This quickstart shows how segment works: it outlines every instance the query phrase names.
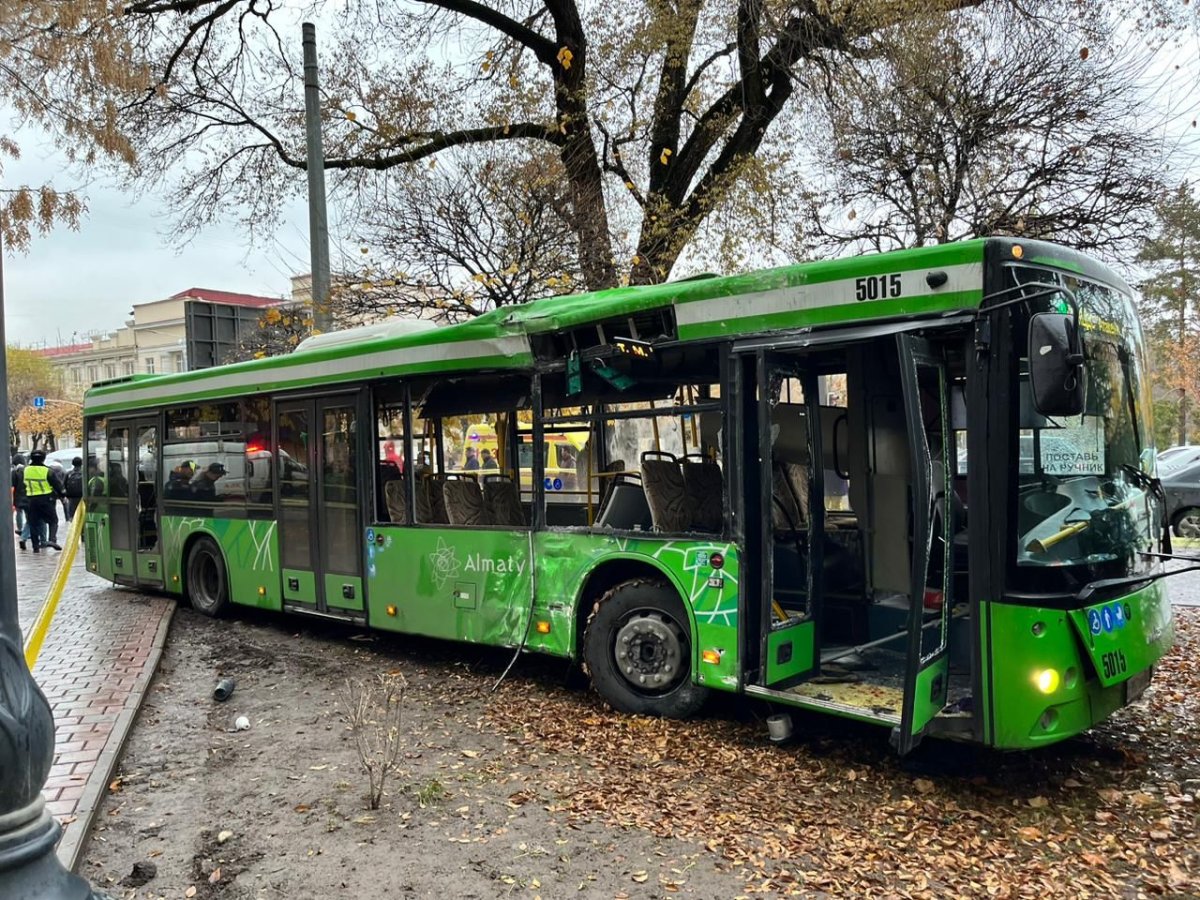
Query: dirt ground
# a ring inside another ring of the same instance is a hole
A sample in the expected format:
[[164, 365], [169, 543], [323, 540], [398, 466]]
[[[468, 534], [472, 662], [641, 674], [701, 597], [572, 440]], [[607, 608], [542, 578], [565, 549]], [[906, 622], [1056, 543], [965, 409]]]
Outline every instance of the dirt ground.
[[[247, 611], [213, 622], [182, 606], [176, 613], [166, 652], [79, 869], [113, 898], [258, 898], [733, 897], [793, 895], [813, 897], [1200, 897], [1197, 795], [1200, 791], [1200, 610], [1178, 610], [1178, 644], [1144, 701], [1089, 735], [1037, 753], [997, 754], [933, 741], [902, 762], [888, 752], [886, 731], [816, 716], [797, 716], [798, 742], [780, 747], [767, 742], [760, 708], [726, 697], [698, 721], [674, 722], [614, 715], [557, 661], [524, 657], [495, 693], [491, 691], [511, 654], [418, 639], [381, 636]], [[406, 678], [401, 772], [389, 782], [381, 810], [365, 809], [366, 783], [342, 709], [345, 682], [398, 671]], [[221, 675], [237, 678], [236, 693], [223, 705], [210, 697]], [[251, 719], [248, 731], [231, 730], [241, 714]]]

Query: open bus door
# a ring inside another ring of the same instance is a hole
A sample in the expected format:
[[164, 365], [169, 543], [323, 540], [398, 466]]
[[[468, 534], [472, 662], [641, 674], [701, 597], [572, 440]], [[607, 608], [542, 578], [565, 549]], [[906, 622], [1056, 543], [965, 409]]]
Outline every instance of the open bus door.
[[761, 565], [763, 590], [762, 685], [784, 690], [819, 670], [818, 637], [821, 617], [824, 516], [821, 434], [817, 377], [803, 369], [795, 358], [761, 352], [757, 356], [758, 412], [759, 481], [764, 522]]
[[907, 658], [901, 723], [894, 739], [901, 754], [914, 748], [931, 720], [946, 705], [949, 679], [948, 635], [952, 605], [953, 568], [951, 555], [953, 534], [949, 498], [952, 485], [950, 428], [946, 366], [927, 341], [905, 333], [897, 336], [912, 474], [910, 498], [911, 579]]

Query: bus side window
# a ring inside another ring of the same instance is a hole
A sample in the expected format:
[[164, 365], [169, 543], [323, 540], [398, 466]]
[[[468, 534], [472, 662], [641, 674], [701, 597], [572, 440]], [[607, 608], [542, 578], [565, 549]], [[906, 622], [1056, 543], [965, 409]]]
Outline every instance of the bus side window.
[[380, 390], [387, 395], [379, 398], [376, 406], [375, 521], [408, 524], [407, 501], [404, 491], [405, 455], [404, 408], [402, 396], [397, 389], [390, 385]]
[[273, 487], [275, 462], [273, 449], [271, 445], [271, 404], [267, 398], [254, 398], [243, 401], [243, 425], [245, 437], [245, 487], [247, 502], [250, 507], [262, 507], [262, 514], [273, 518]]

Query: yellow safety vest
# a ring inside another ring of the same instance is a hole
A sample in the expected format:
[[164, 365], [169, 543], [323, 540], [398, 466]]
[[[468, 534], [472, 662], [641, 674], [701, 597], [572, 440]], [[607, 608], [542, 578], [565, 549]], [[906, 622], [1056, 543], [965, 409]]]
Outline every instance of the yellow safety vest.
[[43, 465], [31, 465], [26, 466], [24, 470], [24, 480], [26, 495], [30, 497], [42, 496], [52, 493], [52, 488], [49, 481], [49, 468]]

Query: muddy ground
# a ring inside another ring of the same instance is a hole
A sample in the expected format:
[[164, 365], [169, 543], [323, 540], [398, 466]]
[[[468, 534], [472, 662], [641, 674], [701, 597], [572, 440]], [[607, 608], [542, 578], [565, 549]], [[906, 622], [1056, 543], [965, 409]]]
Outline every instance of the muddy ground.
[[[1178, 645], [1143, 702], [1089, 735], [1037, 753], [998, 754], [932, 741], [904, 762], [889, 754], [886, 731], [816, 716], [797, 716], [798, 742], [780, 748], [767, 742], [759, 708], [725, 697], [697, 721], [673, 722], [614, 715], [557, 661], [524, 657], [496, 692], [491, 692], [511, 654], [418, 639], [381, 636], [248, 611], [213, 622], [182, 606], [176, 613], [166, 651], [79, 869], [115, 898], [672, 897], [806, 896], [817, 897], [1200, 897], [1197, 794], [1200, 790], [1200, 610], [1178, 610]], [[389, 780], [381, 809], [365, 809], [366, 784], [341, 702], [347, 680], [368, 678], [397, 671], [407, 680], [400, 773]], [[236, 693], [223, 705], [210, 698], [221, 675], [237, 678]], [[241, 714], [252, 722], [247, 731], [231, 730]]]

